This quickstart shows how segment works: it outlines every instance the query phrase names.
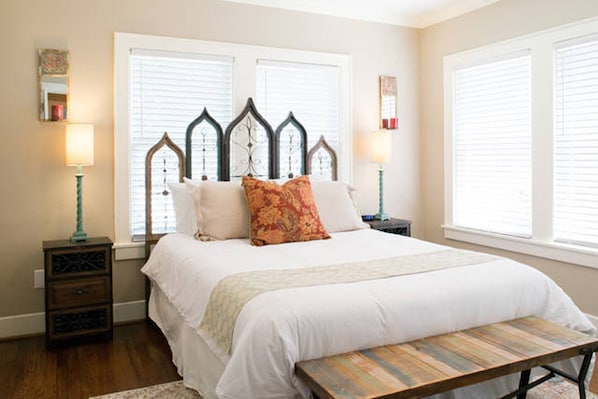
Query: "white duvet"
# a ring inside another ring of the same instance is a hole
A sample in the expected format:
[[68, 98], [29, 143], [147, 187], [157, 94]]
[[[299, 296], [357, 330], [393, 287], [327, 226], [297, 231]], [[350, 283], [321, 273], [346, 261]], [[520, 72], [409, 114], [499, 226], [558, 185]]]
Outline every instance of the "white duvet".
[[[412, 340], [432, 335], [530, 315], [534, 315], [580, 331], [594, 333], [594, 327], [559, 286], [536, 269], [504, 258], [482, 264], [362, 282], [286, 289], [259, 295], [246, 304], [236, 321], [231, 354], [216, 353], [222, 365], [210, 387], [190, 382], [210, 380], [194, 376], [198, 373], [215, 374], [207, 358], [215, 359], [214, 354], [198, 353], [192, 372], [184, 369], [192, 366], [179, 360], [177, 365], [187, 384], [200, 391], [206, 399], [214, 392], [221, 399], [274, 398], [308, 398], [310, 391], [294, 376], [294, 365], [297, 361], [359, 349]], [[188, 330], [197, 331], [207, 304], [211, 290], [223, 276], [242, 271], [293, 268], [338, 264], [385, 257], [438, 251], [442, 246], [406, 237], [368, 229], [332, 234], [332, 239], [258, 247], [250, 246], [248, 239], [202, 242], [181, 234], [171, 234], [161, 239], [142, 271], [154, 282], [176, 310]], [[460, 394], [450, 393], [436, 397], [484, 397], [484, 389], [467, 395], [467, 388]], [[192, 354], [187, 353], [173, 358], [192, 358]], [[486, 392], [489, 398], [496, 397], [496, 392]], [[178, 353], [190, 348], [177, 348]], [[503, 389], [495, 383], [494, 390]]]

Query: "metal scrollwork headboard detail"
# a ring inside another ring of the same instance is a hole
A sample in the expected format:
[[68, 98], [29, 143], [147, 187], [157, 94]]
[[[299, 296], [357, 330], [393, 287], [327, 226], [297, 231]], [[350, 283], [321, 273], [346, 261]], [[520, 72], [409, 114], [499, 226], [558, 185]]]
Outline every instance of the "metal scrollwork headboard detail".
[[307, 154], [307, 132], [303, 126], [294, 116], [290, 111], [288, 116], [277, 128], [275, 132], [275, 138], [277, 153], [277, 172], [286, 169], [286, 177], [292, 178], [296, 175], [302, 175], [306, 174]]
[[276, 149], [273, 129], [266, 119], [258, 112], [252, 99], [249, 98], [243, 110], [228, 126], [225, 132], [223, 150], [224, 159], [223, 168], [223, 180], [228, 180], [246, 175], [257, 177], [273, 179], [277, 177]]

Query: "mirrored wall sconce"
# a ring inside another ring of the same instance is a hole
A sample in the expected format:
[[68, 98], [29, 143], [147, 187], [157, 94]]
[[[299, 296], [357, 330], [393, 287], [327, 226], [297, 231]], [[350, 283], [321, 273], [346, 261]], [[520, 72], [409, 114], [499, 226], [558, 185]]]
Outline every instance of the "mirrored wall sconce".
[[397, 104], [397, 84], [396, 77], [384, 76], [380, 76], [379, 81], [379, 110], [380, 128], [393, 130], [398, 129]]
[[42, 121], [63, 121], [67, 120], [69, 109], [69, 54], [68, 50], [45, 49], [38, 49], [38, 56], [39, 103], [39, 119]]

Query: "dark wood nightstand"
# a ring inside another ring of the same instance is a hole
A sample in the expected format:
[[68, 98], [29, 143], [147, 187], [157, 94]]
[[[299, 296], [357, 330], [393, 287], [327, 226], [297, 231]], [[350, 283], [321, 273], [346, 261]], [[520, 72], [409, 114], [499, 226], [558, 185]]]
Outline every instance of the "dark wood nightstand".
[[374, 229], [389, 233], [401, 235], [411, 237], [411, 221], [402, 219], [391, 218], [390, 220], [381, 221], [379, 220], [370, 220], [364, 221], [367, 223]]
[[69, 240], [43, 241], [45, 271], [46, 342], [49, 347], [61, 343], [68, 343], [95, 337], [111, 339], [113, 334], [112, 261], [112, 241], [106, 237], [99, 237], [73, 243]]

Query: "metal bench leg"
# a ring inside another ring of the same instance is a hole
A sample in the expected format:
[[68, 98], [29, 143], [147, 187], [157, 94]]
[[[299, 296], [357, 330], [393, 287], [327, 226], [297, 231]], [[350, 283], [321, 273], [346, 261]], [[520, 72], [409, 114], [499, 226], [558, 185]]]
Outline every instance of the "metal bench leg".
[[[528, 386], [530, 378], [531, 370], [528, 369], [521, 372], [520, 380], [519, 385], [519, 389], [521, 389]], [[527, 391], [528, 390], [525, 390], [517, 396], [517, 399], [526, 399]]]
[[518, 389], [506, 395], [499, 398], [500, 399], [510, 399], [514, 398], [521, 399], [525, 399], [526, 397], [527, 391], [541, 384], [554, 377], [555, 375], [552, 371], [542, 377], [537, 379], [530, 383], [529, 381], [530, 377], [531, 370], [521, 371], [520, 383]]
[[579, 395], [580, 399], [586, 399], [586, 391], [585, 382], [593, 354], [593, 352], [586, 352], [581, 354], [584, 356], [582, 363], [578, 376], [576, 377], [570, 374], [557, 369], [551, 366], [541, 366], [544, 368], [573, 382], [577, 384], [578, 386]]
[[585, 382], [587, 374], [591, 361], [593, 353], [591, 352], [585, 354], [579, 374], [578, 379], [578, 387], [579, 391], [580, 399], [586, 399], [586, 395]]

